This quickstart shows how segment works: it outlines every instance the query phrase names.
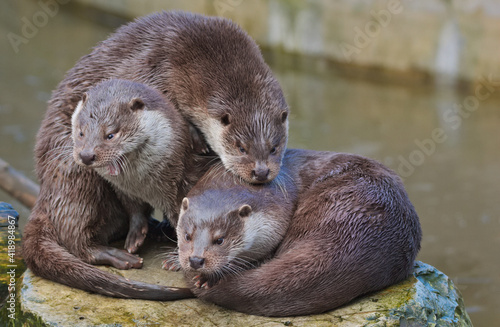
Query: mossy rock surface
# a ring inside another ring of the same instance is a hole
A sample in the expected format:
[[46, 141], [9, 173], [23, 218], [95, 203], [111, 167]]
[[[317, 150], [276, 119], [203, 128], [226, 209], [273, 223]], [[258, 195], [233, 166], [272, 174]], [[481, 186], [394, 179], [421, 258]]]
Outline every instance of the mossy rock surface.
[[[196, 299], [171, 302], [162, 302], [116, 299], [89, 293], [68, 287], [34, 276], [29, 270], [25, 272], [18, 293], [19, 306], [16, 321], [20, 324], [25, 319], [49, 326], [401, 326], [471, 326], [469, 318], [465, 311], [461, 295], [448, 277], [431, 266], [416, 261], [414, 276], [403, 282], [376, 293], [365, 296], [345, 306], [324, 314], [309, 316], [274, 318], [252, 316], [228, 310]], [[165, 249], [155, 244], [147, 244], [141, 255], [146, 259], [143, 269], [124, 271], [108, 268], [101, 268], [132, 279], [179, 287], [185, 286], [181, 273], [164, 271], [160, 268]]]
[[13, 286], [12, 282], [12, 278], [16, 279], [20, 277], [26, 269], [21, 256], [21, 234], [18, 228], [18, 223], [19, 215], [10, 204], [4, 202], [0, 202], [0, 303], [2, 303], [9, 293], [9, 286]]

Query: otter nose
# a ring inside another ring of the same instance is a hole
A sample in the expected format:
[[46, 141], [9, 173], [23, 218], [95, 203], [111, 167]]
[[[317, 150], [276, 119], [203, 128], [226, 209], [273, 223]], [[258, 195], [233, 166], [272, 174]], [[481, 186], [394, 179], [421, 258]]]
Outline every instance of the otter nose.
[[193, 256], [195, 257], [189, 257], [189, 261], [190, 265], [193, 269], [198, 269], [202, 267], [203, 267], [205, 259], [201, 257]]
[[261, 182], [265, 182], [268, 178], [270, 170], [269, 169], [266, 164], [261, 163], [257, 163], [255, 168], [256, 169], [252, 170], [252, 178], [257, 181]]
[[82, 161], [85, 165], [90, 165], [95, 161], [96, 157], [93, 151], [85, 150], [81, 152], [80, 153], [79, 155]]

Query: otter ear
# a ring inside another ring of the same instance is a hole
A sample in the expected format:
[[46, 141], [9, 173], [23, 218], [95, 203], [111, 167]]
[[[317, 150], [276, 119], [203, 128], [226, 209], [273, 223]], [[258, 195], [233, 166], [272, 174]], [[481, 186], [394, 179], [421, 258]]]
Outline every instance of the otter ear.
[[182, 202], [182, 206], [181, 207], [183, 211], [187, 211], [189, 207], [189, 199], [186, 197], [185, 196]]
[[243, 205], [239, 208], [239, 212], [238, 213], [241, 218], [244, 218], [249, 216], [252, 211], [252, 209], [250, 205], [246, 204], [244, 205]]
[[283, 124], [287, 119], [288, 117], [288, 113], [287, 111], [283, 111], [281, 114], [281, 120]]
[[130, 101], [129, 106], [132, 111], [140, 110], [143, 109], [145, 105], [143, 101], [139, 98], [134, 98]]
[[88, 98], [88, 95], [85, 91], [82, 95], [81, 101], [83, 102], [81, 103], [85, 103], [86, 102]]
[[230, 118], [231, 118], [229, 113], [226, 113], [222, 115], [220, 119], [221, 123], [225, 126], [228, 126], [230, 123]]

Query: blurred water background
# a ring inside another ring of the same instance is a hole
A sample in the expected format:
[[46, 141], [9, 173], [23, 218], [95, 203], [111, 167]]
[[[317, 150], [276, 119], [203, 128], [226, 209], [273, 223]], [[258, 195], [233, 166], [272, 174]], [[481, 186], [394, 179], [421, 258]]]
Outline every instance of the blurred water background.
[[[289, 147], [356, 153], [379, 160], [402, 175], [407, 189], [420, 217], [424, 234], [419, 260], [432, 264], [452, 278], [462, 293], [469, 314], [475, 326], [495, 326], [500, 320], [500, 262], [498, 252], [500, 245], [500, 150], [500, 76], [491, 75], [490, 84], [486, 75], [471, 84], [453, 83], [446, 79], [428, 78], [421, 74], [414, 78], [409, 74], [392, 74], [379, 69], [360, 69], [350, 65], [340, 65], [316, 56], [287, 55], [282, 51], [264, 49], [266, 59], [281, 83], [292, 111]], [[32, 19], [41, 9], [36, 1], [1, 0], [0, 12], [0, 157], [35, 181], [33, 150], [38, 129], [51, 93], [66, 72], [83, 55], [88, 53], [97, 42], [104, 39], [118, 26], [127, 20], [121, 17], [66, 4], [29, 38], [13, 47], [6, 35], [12, 31], [20, 35], [26, 19]], [[443, 73], [454, 73], [457, 65], [446, 51], [453, 51], [457, 37], [452, 23], [437, 39], [445, 43], [436, 61]], [[24, 225], [30, 212], [0, 190], [0, 200], [12, 203], [21, 213]], [[480, 100], [475, 92], [477, 85], [483, 85], [481, 93], [489, 95]], [[475, 110], [464, 110], [463, 106], [473, 106]], [[462, 105], [462, 111], [452, 111]]]

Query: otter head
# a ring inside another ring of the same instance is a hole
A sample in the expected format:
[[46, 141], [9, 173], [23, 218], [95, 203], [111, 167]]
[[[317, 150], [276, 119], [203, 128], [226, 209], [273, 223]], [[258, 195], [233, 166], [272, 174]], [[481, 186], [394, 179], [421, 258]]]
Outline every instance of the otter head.
[[[73, 157], [76, 163], [81, 166], [95, 169], [100, 175], [113, 176], [120, 175], [135, 158], [132, 154], [136, 153], [138, 148], [144, 148], [146, 143], [151, 141], [145, 132], [150, 126], [149, 121], [156, 121], [155, 117], [147, 117], [153, 113], [145, 113], [147, 107], [146, 102], [151, 102], [145, 85], [121, 80], [109, 80], [100, 83], [83, 95], [72, 116]], [[163, 131], [166, 135], [169, 131]]]
[[177, 233], [179, 252], [179, 261], [184, 271], [198, 273], [209, 279], [217, 280], [222, 276], [236, 272], [243, 261], [238, 260], [238, 254], [242, 252], [245, 247], [244, 228], [246, 220], [251, 219], [252, 209], [248, 204], [240, 205], [233, 210], [217, 212], [215, 206], [199, 208], [194, 204], [190, 205], [189, 198], [184, 198], [182, 202], [181, 211], [177, 229]]
[[212, 130], [205, 133], [208, 141], [219, 155], [224, 166], [233, 173], [237, 175], [247, 182], [253, 184], [258, 184], [270, 182], [278, 175], [288, 139], [288, 120], [289, 110], [278, 82], [271, 76], [264, 78], [259, 75], [243, 90], [230, 90], [227, 96], [218, 95], [212, 97], [208, 104]]

